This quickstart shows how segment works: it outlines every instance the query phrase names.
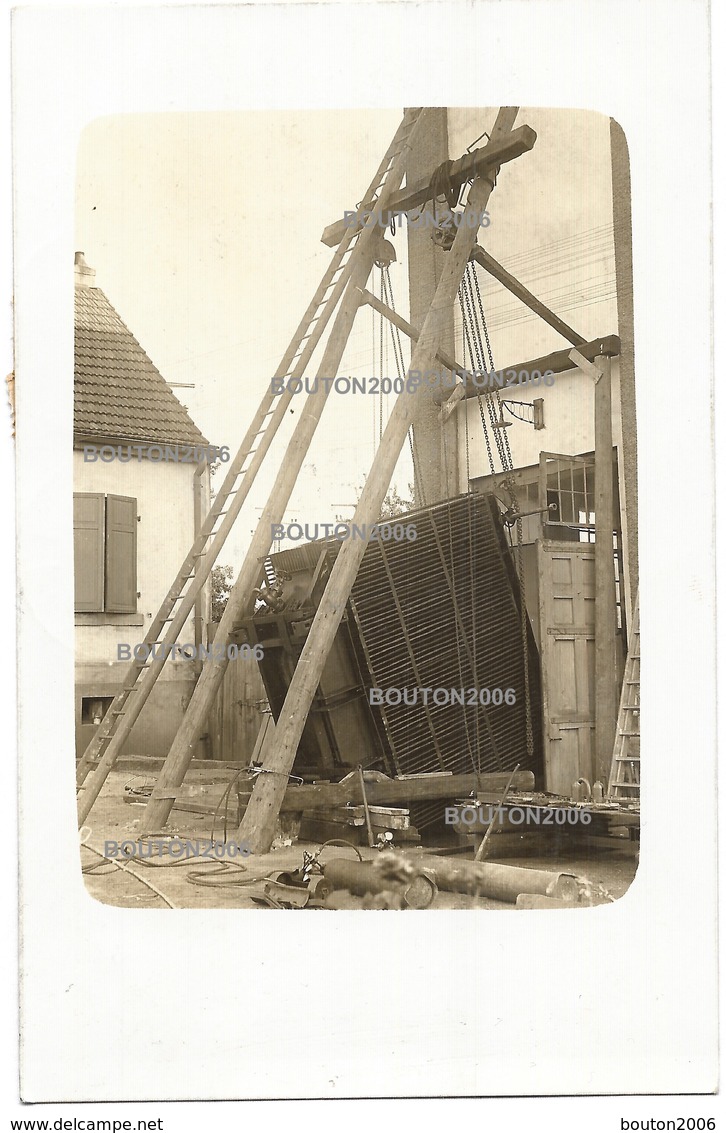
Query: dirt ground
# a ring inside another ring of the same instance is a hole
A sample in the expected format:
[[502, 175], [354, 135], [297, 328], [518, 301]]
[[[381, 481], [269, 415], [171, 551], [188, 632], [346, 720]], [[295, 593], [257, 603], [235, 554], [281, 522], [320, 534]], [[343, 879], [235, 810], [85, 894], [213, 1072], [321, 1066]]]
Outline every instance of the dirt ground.
[[[111, 773], [87, 821], [81, 860], [82, 868], [96, 867], [83, 876], [89, 895], [102, 903], [125, 908], [168, 908], [167, 900], [174, 908], [264, 908], [252, 899], [262, 893], [265, 881], [253, 882], [272, 871], [293, 870], [302, 866], [303, 850], [315, 851], [319, 844], [306, 842], [274, 848], [268, 855], [237, 857], [221, 872], [220, 864], [198, 856], [173, 865], [146, 865], [137, 859], [121, 862], [125, 869], [104, 862], [90, 848], [103, 853], [104, 841], [135, 841], [143, 829], [144, 806], [126, 803], [123, 790], [131, 775], [123, 772]], [[614, 838], [591, 839], [581, 830], [565, 831], [550, 828], [527, 834], [495, 834], [490, 840], [485, 860], [527, 868], [572, 873], [604, 887], [613, 899], [621, 897], [627, 890], [637, 870], [637, 842]], [[194, 840], [210, 839], [212, 816], [174, 811], [165, 829], [154, 833]], [[515, 905], [495, 900], [439, 891], [431, 909], [486, 909], [515, 910]], [[323, 851], [322, 862], [335, 857], [356, 857], [354, 849], [330, 846]], [[235, 808], [230, 807], [230, 841], [235, 840]], [[377, 851], [359, 847], [363, 858], [376, 858]], [[216, 818], [215, 837], [221, 840], [223, 819]], [[216, 795], [221, 796], [226, 784], [222, 781], [215, 785]], [[152, 884], [159, 893], [153, 891], [139, 877]]]

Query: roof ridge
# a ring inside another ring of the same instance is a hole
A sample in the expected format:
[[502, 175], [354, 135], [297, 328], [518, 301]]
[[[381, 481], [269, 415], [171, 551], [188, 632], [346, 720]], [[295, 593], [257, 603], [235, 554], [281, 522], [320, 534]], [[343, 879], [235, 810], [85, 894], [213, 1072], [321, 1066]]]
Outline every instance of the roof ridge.
[[76, 286], [75, 298], [74, 434], [156, 442], [207, 444], [207, 440], [194, 422], [188, 410], [178, 399], [160, 371], [101, 288]]

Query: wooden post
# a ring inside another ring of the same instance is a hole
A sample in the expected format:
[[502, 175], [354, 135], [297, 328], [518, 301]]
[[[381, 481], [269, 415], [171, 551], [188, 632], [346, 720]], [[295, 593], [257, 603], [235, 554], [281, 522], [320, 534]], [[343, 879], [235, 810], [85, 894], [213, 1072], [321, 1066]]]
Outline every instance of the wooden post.
[[618, 330], [622, 340], [619, 362], [619, 406], [621, 421], [621, 443], [619, 447], [620, 501], [624, 580], [628, 628], [632, 623], [638, 589], [638, 496], [636, 392], [635, 381], [631, 192], [628, 144], [621, 126], [611, 118], [610, 124], [613, 200], [613, 234], [617, 304]]
[[[257, 584], [272, 542], [271, 525], [280, 523], [324, 408], [329, 391], [319, 382], [317, 391], [308, 396], [285, 455], [283, 463], [250, 545], [238, 577], [231, 591], [214, 640], [225, 643], [249, 604], [252, 590]], [[360, 300], [360, 290], [365, 287], [372, 268], [381, 231], [376, 222], [392, 193], [399, 188], [405, 172], [410, 146], [423, 118], [422, 114], [391, 168], [375, 209], [354, 249], [355, 263], [321, 361], [318, 376], [330, 378], [336, 374], [352, 328]], [[166, 823], [174, 800], [163, 795], [181, 784], [192, 757], [195, 744], [205, 725], [206, 719], [225, 673], [228, 660], [205, 660], [204, 668], [145, 812], [144, 825], [147, 831], [158, 830]]]
[[595, 366], [603, 373], [595, 382], [594, 410], [595, 422], [595, 514], [596, 530], [595, 553], [595, 744], [593, 778], [607, 783], [612, 762], [618, 709], [618, 673], [616, 663], [616, 604], [613, 535], [614, 524], [613, 495], [611, 361], [608, 354], [595, 358]]
[[[414, 499], [416, 507], [428, 506], [459, 494], [462, 488], [459, 482], [458, 432], [458, 414], [442, 423], [437, 405], [429, 398], [416, 399], [413, 421]], [[407, 224], [410, 322], [415, 326], [421, 326], [434, 298], [436, 287], [448, 253], [431, 241], [431, 227], [417, 227]], [[412, 183], [423, 178], [449, 158], [447, 108], [441, 107], [431, 111], [429, 127], [412, 154], [407, 176]], [[440, 345], [449, 355], [454, 353], [454, 310], [452, 306], [440, 328]]]
[[[274, 747], [268, 761], [267, 774], [259, 776], [239, 828], [239, 838], [247, 843], [253, 853], [266, 853], [271, 845], [280, 808], [310, 707], [366, 548], [365, 540], [351, 538], [342, 544], [299, 660], [278, 720]], [[485, 209], [494, 184], [496, 169], [490, 169], [475, 179], [470, 190], [464, 218], [443, 266], [442, 274], [414, 351], [409, 371], [427, 371], [433, 362], [479, 228], [478, 220]], [[398, 397], [362, 493], [353, 521], [354, 526], [370, 525], [378, 520], [382, 503], [414, 415], [416, 395], [404, 390]], [[492, 135], [492, 140], [512, 129], [517, 108], [501, 108]]]
[[[205, 491], [204, 471], [209, 467], [206, 461], [199, 463], [193, 477], [194, 542], [199, 536], [205, 516], [207, 500], [204, 499]], [[199, 647], [203, 640], [203, 607], [204, 599], [203, 592], [201, 589], [194, 603], [194, 636], [195, 646]], [[195, 663], [195, 671], [198, 677], [202, 669], [198, 659]]]

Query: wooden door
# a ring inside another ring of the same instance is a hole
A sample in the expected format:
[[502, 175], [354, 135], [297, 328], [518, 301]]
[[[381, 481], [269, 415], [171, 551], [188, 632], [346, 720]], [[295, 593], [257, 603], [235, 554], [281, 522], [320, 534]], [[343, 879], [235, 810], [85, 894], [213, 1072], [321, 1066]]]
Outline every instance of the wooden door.
[[545, 784], [548, 791], [571, 796], [573, 783], [582, 776], [593, 782], [595, 709], [594, 690], [595, 594], [594, 563], [594, 545], [589, 543], [542, 541], [537, 543], [540, 599], [540, 647], [542, 662], [542, 693], [544, 722]]

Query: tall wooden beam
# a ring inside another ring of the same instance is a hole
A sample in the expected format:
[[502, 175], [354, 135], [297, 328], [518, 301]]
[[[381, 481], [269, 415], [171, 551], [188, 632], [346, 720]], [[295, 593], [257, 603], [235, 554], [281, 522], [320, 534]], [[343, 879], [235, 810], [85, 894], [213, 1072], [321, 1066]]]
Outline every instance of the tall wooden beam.
[[[239, 829], [239, 837], [249, 845], [253, 853], [267, 853], [273, 840], [277, 818], [306, 720], [366, 547], [364, 539], [350, 539], [342, 544], [301, 654], [277, 723], [275, 742], [265, 774], [258, 777]], [[485, 209], [494, 185], [496, 171], [491, 169], [475, 178], [469, 193], [465, 220], [458, 229], [413, 355], [409, 371], [429, 369], [440, 344], [441, 331], [452, 308], [478, 230], [477, 221]], [[352, 521], [359, 527], [376, 521], [414, 415], [414, 403], [417, 395], [404, 392], [398, 396]], [[492, 135], [494, 140], [512, 129], [517, 108], [501, 108]]]
[[[249, 606], [252, 590], [257, 584], [272, 543], [272, 525], [280, 523], [321, 416], [329, 391], [320, 383], [316, 392], [308, 395], [276, 481], [260, 519], [237, 579], [230, 593], [214, 641], [226, 643], [237, 624]], [[204, 668], [145, 811], [144, 822], [146, 831], [156, 831], [166, 823], [173, 804], [170, 789], [181, 785], [192, 758], [195, 744], [205, 726], [206, 720], [225, 673], [228, 660], [205, 660]], [[337, 373], [359, 306], [360, 289], [364, 288], [372, 268], [380, 236], [376, 212], [360, 236], [351, 258], [351, 274], [321, 360], [318, 377], [329, 377]], [[411, 146], [424, 118], [422, 113], [393, 165], [379, 197], [379, 210], [384, 208], [403, 179]]]
[[618, 710], [618, 671], [616, 663], [616, 602], [613, 541], [614, 509], [612, 449], [613, 445], [612, 418], [611, 362], [610, 355], [599, 355], [592, 364], [576, 350], [572, 350], [572, 360], [595, 381], [594, 403], [595, 421], [595, 521], [596, 525], [595, 560], [595, 745], [592, 778], [606, 784], [611, 770]]
[[619, 451], [619, 477], [625, 584], [629, 625], [632, 618], [638, 586], [638, 491], [636, 393], [635, 382], [631, 194], [628, 144], [621, 126], [611, 118], [610, 127], [613, 200], [613, 224], [618, 328], [622, 341], [618, 370], [619, 405], [622, 427]]
[[[414, 476], [414, 502], [416, 507], [428, 506], [458, 495], [460, 491], [459, 474], [458, 417], [454, 416], [443, 428], [437, 406], [428, 398], [416, 399], [412, 425]], [[412, 324], [421, 326], [430, 307], [448, 253], [432, 241], [432, 228], [407, 225], [409, 310]], [[412, 154], [408, 180], [413, 183], [430, 179], [430, 172], [449, 158], [447, 108], [441, 107], [431, 112], [430, 125]], [[441, 324], [440, 346], [446, 351], [454, 353], [454, 313], [453, 305]]]

